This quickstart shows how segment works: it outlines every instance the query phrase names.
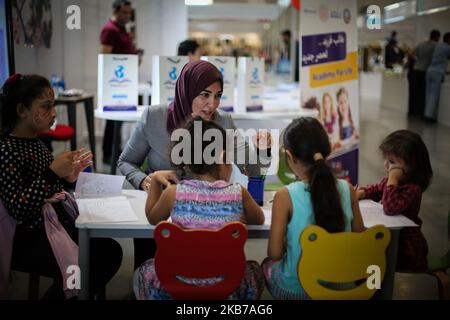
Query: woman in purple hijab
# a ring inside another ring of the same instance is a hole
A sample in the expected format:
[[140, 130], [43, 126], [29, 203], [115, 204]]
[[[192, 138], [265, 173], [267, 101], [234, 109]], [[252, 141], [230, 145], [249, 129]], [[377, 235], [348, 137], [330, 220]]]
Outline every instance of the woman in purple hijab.
[[175, 100], [169, 106], [169, 110], [167, 120], [167, 129], [170, 134], [176, 129], [182, 127], [186, 120], [193, 116], [200, 116], [206, 120], [214, 120], [213, 117], [220, 101], [223, 89], [223, 81], [222, 76], [218, 69], [210, 63], [205, 61], [194, 61], [186, 65], [183, 69], [177, 81], [175, 89]]

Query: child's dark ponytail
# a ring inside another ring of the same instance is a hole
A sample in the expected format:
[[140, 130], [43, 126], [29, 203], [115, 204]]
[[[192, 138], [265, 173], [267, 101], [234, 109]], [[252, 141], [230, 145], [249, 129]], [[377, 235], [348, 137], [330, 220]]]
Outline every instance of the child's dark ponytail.
[[343, 212], [339, 193], [337, 188], [336, 179], [332, 171], [323, 158], [322, 154], [317, 153], [315, 157], [316, 158], [309, 171], [309, 190], [311, 194], [311, 200], [317, 225], [321, 226], [331, 233], [344, 231], [345, 225]]
[[311, 200], [316, 222], [317, 225], [325, 229], [329, 232], [339, 232], [344, 231], [345, 225], [344, 214], [337, 186], [337, 181], [331, 169], [328, 165], [325, 160], [331, 154], [331, 148], [328, 136], [321, 124], [315, 118], [300, 118], [292, 122], [286, 130], [283, 138], [285, 147], [300, 161], [309, 168], [309, 190], [311, 194]]

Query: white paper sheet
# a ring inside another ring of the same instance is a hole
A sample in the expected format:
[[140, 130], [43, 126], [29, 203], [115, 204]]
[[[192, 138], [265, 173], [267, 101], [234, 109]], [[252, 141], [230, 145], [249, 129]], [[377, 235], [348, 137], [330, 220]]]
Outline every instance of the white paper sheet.
[[233, 165], [233, 170], [230, 178], [230, 182], [233, 183], [238, 183], [242, 186], [247, 189], [248, 187], [248, 177], [241, 173], [238, 167], [234, 164]]
[[384, 213], [383, 206], [379, 203], [375, 202], [371, 200], [363, 200], [359, 202], [359, 203], [364, 224], [365, 227], [369, 228], [376, 225], [384, 225], [389, 228], [402, 227], [416, 227], [417, 225], [412, 221], [406, 217], [401, 215], [393, 216], [389, 216]]
[[84, 220], [89, 221], [89, 223], [99, 223], [106, 222], [110, 223], [121, 222], [129, 222], [138, 221], [138, 218], [134, 212], [129, 201], [123, 196], [118, 197], [103, 198], [89, 199], [77, 199], [77, 203], [79, 207], [80, 215], [82, 215]]
[[122, 193], [122, 188], [124, 181], [125, 177], [121, 176], [117, 176], [100, 174], [88, 173], [82, 172], [79, 176], [76, 186], [75, 194], [77, 199], [90, 198], [98, 198], [116, 196], [120, 196]]

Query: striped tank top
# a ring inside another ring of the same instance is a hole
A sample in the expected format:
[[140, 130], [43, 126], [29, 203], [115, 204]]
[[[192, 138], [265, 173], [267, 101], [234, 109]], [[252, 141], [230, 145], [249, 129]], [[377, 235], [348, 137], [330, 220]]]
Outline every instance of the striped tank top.
[[210, 182], [197, 180], [184, 180], [177, 185], [175, 205], [172, 210], [171, 215], [172, 221], [181, 227], [187, 229], [201, 228], [204, 229], [218, 229], [231, 222], [239, 221], [243, 215], [242, 187], [238, 184], [234, 184], [223, 181]]

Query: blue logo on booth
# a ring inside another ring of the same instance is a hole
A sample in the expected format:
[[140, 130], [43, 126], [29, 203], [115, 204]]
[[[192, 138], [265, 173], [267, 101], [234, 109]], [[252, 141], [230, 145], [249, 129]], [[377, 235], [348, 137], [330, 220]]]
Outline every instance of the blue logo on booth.
[[253, 79], [254, 81], [258, 81], [259, 76], [258, 75], [258, 70], [259, 69], [255, 68], [252, 74]]
[[124, 66], [120, 65], [119, 65], [114, 72], [116, 77], [120, 79], [122, 79], [125, 75], [124, 70], [125, 70]]
[[114, 76], [116, 76], [109, 81], [111, 83], [117, 82], [115, 83], [117, 83], [121, 84], [127, 82], [132, 82], [130, 79], [126, 78], [125, 77], [125, 67], [122, 65], [118, 65], [116, 69], [114, 71]]
[[177, 80], [177, 68], [175, 67], [173, 67], [171, 72], [169, 72], [169, 75], [170, 79], [174, 81]]
[[259, 70], [258, 68], [254, 68], [252, 74], [252, 81], [251, 79], [250, 84], [257, 85], [261, 83], [261, 81], [259, 79]]

